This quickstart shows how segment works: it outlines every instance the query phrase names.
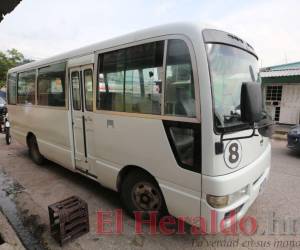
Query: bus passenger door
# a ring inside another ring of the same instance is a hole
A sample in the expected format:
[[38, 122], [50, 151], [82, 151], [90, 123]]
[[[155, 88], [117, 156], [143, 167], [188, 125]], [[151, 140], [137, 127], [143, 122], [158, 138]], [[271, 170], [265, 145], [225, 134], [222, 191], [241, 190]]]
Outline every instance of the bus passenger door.
[[72, 119], [73, 131], [74, 142], [75, 162], [75, 168], [81, 172], [93, 176], [91, 172], [91, 165], [92, 165], [90, 156], [92, 152], [88, 152], [93, 149], [92, 145], [93, 131], [92, 121], [93, 101], [93, 65], [88, 65], [70, 69], [71, 100]]

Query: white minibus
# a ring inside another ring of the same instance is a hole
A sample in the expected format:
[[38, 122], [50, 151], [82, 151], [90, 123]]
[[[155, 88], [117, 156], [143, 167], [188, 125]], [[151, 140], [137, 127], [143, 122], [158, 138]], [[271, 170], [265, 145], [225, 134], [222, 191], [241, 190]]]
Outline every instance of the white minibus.
[[[210, 225], [212, 211], [216, 214], [218, 229], [222, 221], [225, 226], [229, 226], [233, 214], [237, 220], [243, 217], [258, 195], [261, 187], [269, 175], [271, 147], [269, 138], [271, 128], [267, 115], [263, 109], [261, 87], [258, 77], [258, 58], [251, 45], [237, 36], [226, 32], [192, 23], [175, 23], [142, 30], [49, 58], [9, 69], [7, 82], [9, 119], [11, 123], [12, 138], [28, 146], [30, 155], [34, 162], [41, 164], [47, 159], [99, 182], [104, 186], [119, 192], [125, 209], [131, 214], [135, 211], [156, 211], [160, 216], [168, 212], [176, 217], [197, 218], [201, 216]], [[198, 224], [190, 218], [189, 223]]]

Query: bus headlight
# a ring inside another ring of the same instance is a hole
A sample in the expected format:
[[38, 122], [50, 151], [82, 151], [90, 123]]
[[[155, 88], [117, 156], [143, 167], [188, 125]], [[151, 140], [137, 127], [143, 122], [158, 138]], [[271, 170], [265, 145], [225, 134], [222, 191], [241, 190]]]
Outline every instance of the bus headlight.
[[209, 195], [209, 193], [206, 197], [208, 204], [214, 208], [222, 208], [228, 205], [229, 197], [228, 195], [224, 196], [219, 196]]
[[207, 194], [206, 197], [208, 204], [214, 208], [222, 208], [226, 206], [235, 202], [248, 194], [248, 188], [247, 186], [243, 188], [232, 194], [223, 196], [218, 196]]

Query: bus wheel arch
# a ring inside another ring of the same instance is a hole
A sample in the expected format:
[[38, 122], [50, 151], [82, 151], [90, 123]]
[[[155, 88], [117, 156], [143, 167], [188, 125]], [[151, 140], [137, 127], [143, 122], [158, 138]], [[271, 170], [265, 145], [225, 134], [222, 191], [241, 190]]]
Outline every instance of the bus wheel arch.
[[40, 153], [36, 137], [33, 132], [28, 132], [27, 136], [26, 137], [26, 141], [29, 151], [30, 158], [36, 163], [36, 164], [41, 165], [45, 162], [45, 160], [44, 156]]
[[149, 188], [153, 191], [155, 195], [154, 199], [157, 199], [157, 204], [159, 204], [159, 209], [157, 210], [158, 214], [158, 219], [169, 213], [167, 207], [163, 194], [155, 177], [150, 173], [144, 169], [137, 166], [129, 166], [125, 166], [119, 173], [117, 180], [117, 189], [120, 195], [123, 204], [125, 208], [129, 215], [134, 216], [133, 211], [141, 210], [137, 208], [133, 209], [134, 205], [132, 204], [134, 203], [131, 198], [130, 191], [133, 192], [133, 189], [130, 187], [136, 186], [138, 182], [142, 182], [147, 183]]
[[28, 132], [26, 138], [26, 142], [29, 149], [29, 142], [32, 137], [36, 137], [35, 136], [32, 132]]

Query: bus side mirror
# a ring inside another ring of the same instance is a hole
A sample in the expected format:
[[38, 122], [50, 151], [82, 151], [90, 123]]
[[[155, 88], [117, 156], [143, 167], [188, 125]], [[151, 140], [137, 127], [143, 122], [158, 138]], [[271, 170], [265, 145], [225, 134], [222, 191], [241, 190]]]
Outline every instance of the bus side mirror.
[[241, 102], [240, 100], [241, 108], [241, 120], [248, 123], [252, 124], [260, 121], [262, 117], [262, 106], [263, 108], [262, 101], [262, 92], [261, 85], [253, 82], [246, 82], [248, 83], [243, 83], [241, 87]]

